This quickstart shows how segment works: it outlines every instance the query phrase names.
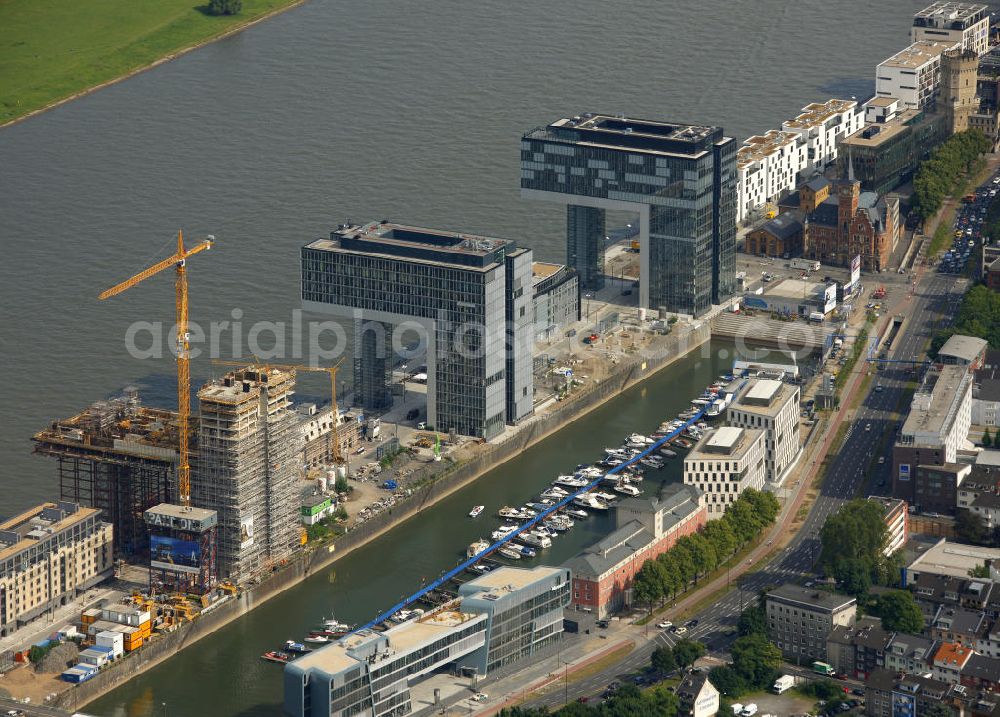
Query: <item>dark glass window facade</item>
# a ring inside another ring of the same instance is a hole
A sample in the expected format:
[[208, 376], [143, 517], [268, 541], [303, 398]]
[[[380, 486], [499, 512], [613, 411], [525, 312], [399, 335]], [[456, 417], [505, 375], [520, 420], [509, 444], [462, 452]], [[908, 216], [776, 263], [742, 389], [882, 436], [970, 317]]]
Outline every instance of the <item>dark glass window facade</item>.
[[567, 213], [567, 263], [580, 272], [582, 289], [600, 288], [598, 275], [603, 269], [605, 221], [601, 199], [614, 209], [632, 203], [644, 221], [640, 205], [648, 205], [648, 307], [698, 315], [735, 293], [736, 142], [723, 136], [721, 128], [691, 128], [691, 137], [673, 137], [684, 129], [636, 121], [638, 132], [629, 131], [630, 120], [600, 120], [600, 126], [612, 130], [597, 132], [576, 128], [599, 121], [587, 119], [568, 127], [564, 121], [525, 134], [521, 144], [521, 189], [566, 195]]

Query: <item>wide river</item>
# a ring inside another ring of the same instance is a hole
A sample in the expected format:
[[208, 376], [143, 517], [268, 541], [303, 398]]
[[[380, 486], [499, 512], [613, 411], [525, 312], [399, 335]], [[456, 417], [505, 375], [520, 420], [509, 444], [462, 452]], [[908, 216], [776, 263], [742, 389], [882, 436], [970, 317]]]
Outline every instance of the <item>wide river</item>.
[[[555, 207], [519, 199], [519, 136], [526, 130], [566, 114], [599, 111], [722, 125], [737, 140], [776, 126], [811, 101], [871, 94], [875, 64], [907, 44], [910, 16], [924, 1], [791, 3], [780, 0], [657, 0], [470, 3], [451, 0], [417, 3], [382, 0], [316, 0], [226, 40], [0, 132], [0, 239], [2, 246], [0, 355], [6, 379], [0, 422], [0, 515], [56, 496], [54, 465], [31, 454], [30, 435], [54, 417], [67, 416], [129, 384], [138, 385], [149, 404], [174, 404], [173, 357], [138, 360], [127, 351], [126, 336], [133, 321], [161, 321], [165, 344], [172, 318], [173, 286], [169, 276], [157, 277], [109, 302], [97, 302], [98, 292], [168, 254], [177, 228], [191, 238], [216, 234], [216, 248], [190, 261], [192, 319], [202, 325], [240, 317], [243, 337], [256, 321], [289, 322], [298, 303], [298, 247], [342, 221], [383, 218], [512, 238], [536, 250], [536, 259], [563, 260], [563, 214]], [[223, 634], [102, 701], [97, 712], [123, 714], [139, 694], [164, 691], [175, 715], [234, 715], [277, 700], [277, 673], [242, 658], [307, 626], [281, 621], [281, 615], [318, 614], [331, 606], [353, 620], [354, 607], [402, 594], [421, 568], [433, 572], [451, 561], [470, 531], [416, 531], [417, 522], [339, 566], [337, 584], [328, 590], [295, 590]], [[488, 481], [508, 481], [529, 471], [532, 486], [582, 457], [568, 452], [573, 444], [590, 449], [626, 430], [617, 413], [640, 417], [641, 404], [621, 404], [564, 432], [559, 445], [540, 450], [545, 462], [503, 468]], [[194, 361], [194, 385], [214, 372], [206, 360]], [[666, 374], [644, 390], [671, 393]], [[660, 417], [654, 410], [633, 427], [650, 429]], [[476, 486], [447, 510], [455, 511], [474, 500]], [[396, 558], [414, 569], [412, 576], [395, 570]], [[398, 555], [386, 548], [401, 543], [414, 548]], [[322, 395], [320, 378], [302, 389]]]

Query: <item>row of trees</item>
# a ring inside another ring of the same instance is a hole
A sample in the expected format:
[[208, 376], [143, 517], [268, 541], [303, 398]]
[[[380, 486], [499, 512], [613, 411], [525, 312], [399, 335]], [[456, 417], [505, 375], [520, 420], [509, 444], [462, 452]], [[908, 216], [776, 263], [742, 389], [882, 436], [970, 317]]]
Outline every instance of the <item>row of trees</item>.
[[661, 686], [644, 691], [631, 684], [624, 684], [608, 699], [597, 705], [574, 702], [569, 703], [552, 714], [547, 708], [515, 707], [502, 709], [499, 717], [547, 717], [554, 714], [558, 717], [675, 717], [680, 712], [679, 698], [665, 687]]
[[974, 336], [987, 340], [991, 348], [996, 349], [1000, 348], [1000, 295], [980, 283], [973, 287], [964, 295], [953, 325], [946, 329], [936, 332], [932, 339], [930, 355], [936, 357], [938, 352], [948, 338], [955, 334]]
[[959, 189], [964, 175], [972, 170], [980, 156], [991, 149], [991, 141], [979, 130], [968, 130], [954, 135], [934, 150], [926, 160], [921, 163], [914, 179], [914, 207], [921, 219], [925, 220], [935, 214], [940, 208], [944, 200]]
[[635, 576], [633, 588], [636, 601], [647, 605], [651, 613], [654, 604], [685, 591], [692, 582], [696, 584], [699, 578], [713, 571], [760, 534], [765, 528], [773, 523], [781, 507], [773, 494], [751, 489], [744, 492], [729, 508], [721, 519], [710, 521], [697, 533], [679, 538], [673, 547], [656, 558], [647, 560]]
[[836, 513], [828, 517], [820, 532], [822, 548], [819, 562], [826, 574], [834, 577], [845, 592], [856, 596], [865, 595], [873, 584], [893, 584], [898, 576], [898, 559], [884, 556], [884, 549], [887, 543], [887, 529], [883, 516], [883, 508], [879, 503], [863, 499], [856, 499], [847, 503]]

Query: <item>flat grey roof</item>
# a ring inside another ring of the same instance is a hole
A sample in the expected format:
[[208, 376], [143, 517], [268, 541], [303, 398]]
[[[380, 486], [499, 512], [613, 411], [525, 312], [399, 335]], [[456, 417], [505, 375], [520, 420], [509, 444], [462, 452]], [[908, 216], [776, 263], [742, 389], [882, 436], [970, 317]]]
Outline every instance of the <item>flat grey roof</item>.
[[942, 539], [915, 559], [908, 567], [909, 571], [921, 572], [926, 571], [934, 574], [952, 576], [962, 578], [968, 578], [968, 572], [972, 569], [980, 566], [987, 560], [1000, 561], [1000, 549], [974, 546], [950, 542], [946, 539]]
[[685, 465], [691, 461], [718, 460], [741, 460], [764, 432], [762, 430], [733, 427], [722, 427], [708, 432], [690, 451], [685, 457]]
[[928, 395], [926, 390], [915, 393], [911, 402], [911, 407], [901, 431], [901, 437], [914, 436], [919, 433], [930, 433], [939, 434], [945, 426], [945, 421], [953, 414], [952, 407], [957, 398], [958, 392], [963, 389], [971, 378], [964, 366], [946, 365], [939, 371]]
[[986, 340], [976, 337], [956, 334], [949, 338], [939, 351], [939, 356], [946, 356], [958, 358], [970, 363], [980, 356], [989, 344]]
[[782, 601], [800, 604], [814, 609], [832, 612], [849, 607], [856, 603], [856, 599], [849, 596], [806, 587], [789, 583], [787, 583], [771, 590], [767, 594], [768, 598], [774, 598]]

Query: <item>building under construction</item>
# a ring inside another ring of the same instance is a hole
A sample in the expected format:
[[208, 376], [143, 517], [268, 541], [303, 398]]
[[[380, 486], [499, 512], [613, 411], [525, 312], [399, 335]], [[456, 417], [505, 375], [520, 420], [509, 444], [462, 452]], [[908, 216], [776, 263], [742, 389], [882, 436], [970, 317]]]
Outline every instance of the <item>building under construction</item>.
[[[176, 494], [176, 469], [178, 458], [178, 418], [176, 412], [142, 407], [137, 389], [127, 388], [121, 397], [95, 403], [81, 413], [68, 419], [53, 422], [50, 426], [34, 435], [35, 452], [57, 459], [61, 499], [101, 509], [103, 519], [113, 524], [115, 555], [127, 557], [146, 554], [149, 544], [142, 512], [155, 505], [172, 500]], [[192, 436], [197, 428], [192, 424]]]
[[258, 367], [234, 370], [219, 380], [207, 384], [197, 393], [200, 403], [198, 421], [198, 459], [193, 461], [191, 504], [216, 511], [218, 519], [216, 534], [219, 577], [240, 583], [287, 558], [299, 545], [298, 495], [297, 484], [303, 447], [298, 417], [291, 405], [295, 381], [295, 371]]

